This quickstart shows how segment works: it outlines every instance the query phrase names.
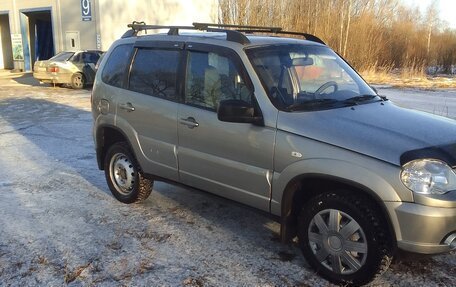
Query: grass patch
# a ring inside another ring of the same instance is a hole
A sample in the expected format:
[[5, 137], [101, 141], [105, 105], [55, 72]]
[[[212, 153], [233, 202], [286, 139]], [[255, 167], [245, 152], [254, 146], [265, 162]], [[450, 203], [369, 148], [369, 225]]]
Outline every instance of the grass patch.
[[395, 69], [384, 68], [380, 69], [367, 69], [360, 72], [364, 79], [370, 84], [390, 85], [394, 87], [404, 88], [406, 87], [410, 88], [431, 89], [441, 88], [452, 89], [456, 89], [456, 75], [427, 75], [424, 68], [420, 67], [411, 67], [413, 68]]

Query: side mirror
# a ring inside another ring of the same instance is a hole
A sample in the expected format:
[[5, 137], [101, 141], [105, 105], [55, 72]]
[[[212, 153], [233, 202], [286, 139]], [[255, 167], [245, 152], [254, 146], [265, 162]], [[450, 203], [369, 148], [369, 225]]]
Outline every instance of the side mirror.
[[235, 100], [222, 100], [219, 104], [217, 112], [217, 116], [220, 121], [238, 123], [250, 123], [259, 125], [263, 124], [263, 118], [260, 116], [255, 116], [255, 109], [253, 105], [244, 101], [240, 100]]

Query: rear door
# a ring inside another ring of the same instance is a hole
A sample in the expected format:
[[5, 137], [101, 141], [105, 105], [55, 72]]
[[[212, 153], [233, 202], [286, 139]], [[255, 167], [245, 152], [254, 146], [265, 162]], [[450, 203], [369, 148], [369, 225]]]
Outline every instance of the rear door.
[[178, 97], [179, 91], [177, 81], [177, 74], [178, 68], [181, 64], [182, 50], [183, 45], [178, 43], [148, 42], [141, 43], [137, 41], [127, 82], [128, 97], [118, 97], [117, 106], [117, 125], [123, 124], [134, 130], [136, 139], [139, 144], [140, 160], [144, 172], [173, 180], [178, 180], [177, 153], [177, 119]]
[[272, 175], [273, 149], [275, 130], [271, 128], [242, 123], [230, 123], [218, 121], [216, 111], [220, 100], [229, 99], [240, 99], [254, 104], [255, 100], [253, 86], [238, 55], [232, 50], [220, 47], [190, 43], [187, 46], [187, 60], [184, 101], [179, 107], [178, 120], [179, 148], [178, 146], [180, 182], [265, 210], [269, 210], [270, 187]]

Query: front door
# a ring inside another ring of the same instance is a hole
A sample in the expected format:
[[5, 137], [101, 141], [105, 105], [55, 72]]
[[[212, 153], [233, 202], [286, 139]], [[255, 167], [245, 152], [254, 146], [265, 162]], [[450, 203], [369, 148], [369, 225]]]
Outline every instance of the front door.
[[275, 133], [273, 128], [242, 123], [234, 123], [222, 122], [217, 119], [216, 109], [220, 100], [229, 99], [240, 99], [251, 103], [255, 102], [253, 87], [237, 54], [233, 50], [217, 47], [211, 48], [206, 45], [200, 47], [196, 44], [188, 44], [187, 49], [187, 63], [184, 102], [180, 105], [178, 113], [178, 132], [179, 138], [178, 153], [180, 181], [184, 183], [255, 207], [269, 212], [269, 204], [273, 164], [273, 148]]

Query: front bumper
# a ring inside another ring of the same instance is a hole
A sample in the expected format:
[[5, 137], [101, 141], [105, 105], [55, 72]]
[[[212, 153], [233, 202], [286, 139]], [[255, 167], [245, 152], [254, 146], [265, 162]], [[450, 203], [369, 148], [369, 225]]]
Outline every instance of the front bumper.
[[426, 206], [414, 203], [398, 202], [385, 202], [386, 206], [393, 224], [395, 230], [398, 248], [410, 252], [425, 254], [435, 254], [448, 252], [456, 249], [456, 208], [446, 208]]

